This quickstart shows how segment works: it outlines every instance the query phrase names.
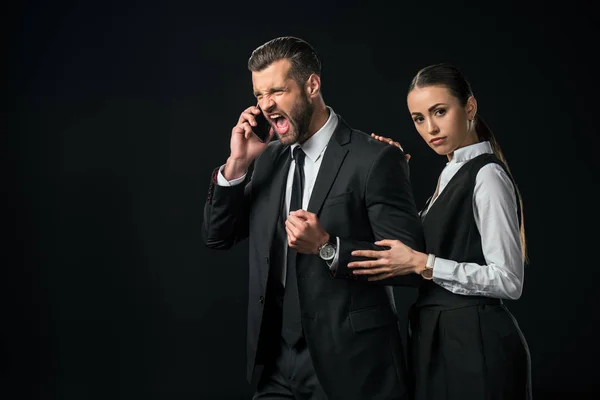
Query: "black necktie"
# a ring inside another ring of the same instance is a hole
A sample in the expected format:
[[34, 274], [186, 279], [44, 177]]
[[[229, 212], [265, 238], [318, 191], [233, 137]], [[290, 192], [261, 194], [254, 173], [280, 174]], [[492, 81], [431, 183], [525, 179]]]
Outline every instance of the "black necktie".
[[[287, 269], [285, 289], [283, 304], [282, 336], [289, 346], [294, 346], [302, 336], [301, 317], [296, 270], [296, 250], [292, 248], [288, 248], [287, 253]], [[305, 153], [298, 145], [293, 152], [293, 156], [296, 164], [295, 167], [289, 212], [302, 208], [302, 202], [304, 182], [304, 165]], [[285, 223], [287, 216], [281, 219]]]

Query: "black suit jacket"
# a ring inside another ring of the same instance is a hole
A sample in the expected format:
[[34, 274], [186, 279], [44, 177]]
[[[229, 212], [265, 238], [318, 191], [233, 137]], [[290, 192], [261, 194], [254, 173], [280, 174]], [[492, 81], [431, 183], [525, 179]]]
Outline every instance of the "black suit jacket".
[[[303, 330], [319, 381], [331, 399], [357, 400], [394, 399], [404, 398], [410, 390], [396, 316], [391, 307], [384, 285], [401, 285], [418, 286], [421, 278], [413, 274], [376, 282], [355, 278], [347, 267], [354, 249], [376, 248], [372, 242], [382, 239], [398, 239], [416, 250], [424, 250], [422, 228], [414, 202], [407, 163], [401, 150], [373, 139], [366, 133], [351, 129], [340, 116], [338, 125], [327, 147], [308, 206], [308, 211], [317, 214], [322, 226], [329, 234], [340, 238], [339, 261], [336, 273], [332, 274], [326, 263], [315, 255], [297, 254], [297, 271]], [[212, 248], [226, 249], [249, 236], [248, 373], [249, 380], [256, 364], [269, 273], [271, 248], [287, 174], [286, 158], [291, 156], [289, 148], [274, 140], [255, 162], [252, 176], [246, 186], [221, 187], [215, 184], [214, 173], [204, 211], [204, 234], [206, 245]]]

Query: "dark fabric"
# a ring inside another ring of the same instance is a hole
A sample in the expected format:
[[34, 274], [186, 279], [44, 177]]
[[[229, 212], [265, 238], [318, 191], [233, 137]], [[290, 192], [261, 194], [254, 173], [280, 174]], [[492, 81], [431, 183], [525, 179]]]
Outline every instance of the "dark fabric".
[[[528, 346], [515, 320], [500, 299], [486, 297], [457, 295], [443, 288], [432, 281], [425, 281], [420, 288], [417, 301], [410, 314], [410, 345], [409, 360], [415, 380], [415, 400], [515, 400], [531, 398], [530, 372], [530, 360]], [[483, 154], [469, 161], [456, 173], [423, 218], [427, 252], [442, 258], [462, 262], [472, 262], [482, 265], [486, 263], [481, 244], [481, 239], [473, 214], [473, 193], [477, 174], [484, 165], [495, 163], [504, 166], [493, 154]]]
[[[385, 285], [417, 286], [423, 280], [415, 274], [374, 282], [357, 279], [345, 265], [355, 258], [350, 254], [353, 250], [375, 248], [373, 241], [396, 237], [420, 252], [424, 249], [421, 223], [414, 203], [407, 162], [401, 149], [372, 139], [369, 134], [351, 129], [340, 116], [338, 125], [326, 149], [306, 211], [315, 214], [324, 230], [340, 240], [338, 269], [333, 275], [326, 262], [313, 254], [296, 254], [296, 275], [303, 333], [318, 380], [330, 400], [384, 400], [409, 398], [410, 392], [403, 347], [397, 320], [389, 300]], [[245, 186], [224, 187], [216, 185], [211, 178], [203, 221], [203, 236], [207, 246], [217, 249], [227, 249], [248, 238], [248, 265], [229, 266], [233, 279], [248, 279], [247, 358], [247, 376], [250, 381], [254, 374], [274, 358], [273, 342], [266, 332], [276, 325], [278, 291], [276, 280], [272, 278], [282, 266], [275, 259], [274, 237], [280, 215], [281, 199], [289, 169], [285, 163], [291, 160], [289, 147], [273, 140], [255, 162], [252, 175]]]
[[[296, 265], [296, 258], [297, 254], [296, 250], [292, 248], [287, 248], [287, 269], [285, 290], [283, 306], [282, 336], [289, 346], [293, 346], [302, 338], [301, 314], [298, 293]], [[304, 183], [304, 165], [305, 153], [298, 145], [294, 150], [294, 159], [296, 164], [294, 172], [290, 205], [289, 211], [291, 212], [302, 208], [302, 202]], [[280, 218], [280, 222], [285, 223], [285, 218]], [[285, 228], [282, 232], [285, 233]], [[276, 231], [281, 232], [281, 230]]]
[[486, 263], [481, 246], [481, 237], [473, 215], [473, 194], [477, 175], [480, 169], [487, 164], [494, 163], [506, 170], [504, 164], [493, 154], [482, 154], [466, 162], [451, 179], [430, 208], [422, 220], [426, 243], [426, 252], [448, 260], [456, 260], [462, 262], [472, 262], [482, 265]]
[[473, 210], [473, 195], [476, 173], [472, 174], [472, 169], [476, 172], [484, 165], [496, 158], [492, 155], [484, 154], [469, 161], [455, 174], [427, 212], [423, 219], [423, 227], [426, 239], [426, 252], [445, 259], [485, 264], [485, 260], [481, 246], [481, 238], [474, 219]]
[[[278, 205], [279, 213], [272, 241], [270, 256], [267, 261], [274, 266], [268, 269], [268, 276], [266, 286], [265, 297], [257, 299], [259, 304], [264, 301], [262, 319], [257, 342], [256, 361], [257, 365], [263, 365], [272, 361], [280, 351], [280, 344], [282, 333], [282, 315], [284, 288], [282, 284], [287, 245], [287, 235], [285, 229], [286, 210], [285, 199], [285, 190], [281, 189], [279, 196]], [[289, 152], [285, 152], [280, 166], [279, 164], [281, 178], [286, 177], [292, 162]], [[281, 183], [285, 189], [285, 180]]]
[[529, 382], [529, 350], [517, 323], [503, 304], [480, 304], [446, 310], [433, 307], [414, 308], [411, 313], [411, 325], [410, 352], [409, 357], [415, 379], [415, 400], [531, 400], [531, 388]]
[[286, 399], [309, 400], [327, 400], [327, 396], [320, 384], [316, 375], [310, 355], [305, 341], [301, 340], [296, 346], [291, 347], [282, 340], [279, 345], [279, 351], [273, 361], [265, 367], [262, 373], [254, 395], [253, 400], [266, 400], [270, 399], [275, 400]]

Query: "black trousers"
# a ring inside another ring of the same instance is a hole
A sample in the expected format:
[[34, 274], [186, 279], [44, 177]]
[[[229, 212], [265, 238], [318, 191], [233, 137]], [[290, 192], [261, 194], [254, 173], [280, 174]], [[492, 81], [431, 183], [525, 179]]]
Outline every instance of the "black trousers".
[[253, 400], [280, 399], [326, 400], [327, 397], [318, 380], [314, 369], [312, 360], [305, 340], [301, 339], [299, 343], [293, 347], [288, 346], [281, 336], [282, 328], [282, 311], [284, 291], [283, 287], [278, 280], [270, 279], [268, 285], [260, 339], [257, 354], [257, 363], [264, 366], [257, 384]]
[[253, 400], [260, 400], [271, 399], [326, 400], [327, 397], [320, 384], [316, 375], [307, 345], [305, 340], [301, 340], [296, 346], [292, 347], [288, 346], [281, 338], [280, 340], [279, 351], [275, 352], [271, 362], [266, 364], [259, 380]]

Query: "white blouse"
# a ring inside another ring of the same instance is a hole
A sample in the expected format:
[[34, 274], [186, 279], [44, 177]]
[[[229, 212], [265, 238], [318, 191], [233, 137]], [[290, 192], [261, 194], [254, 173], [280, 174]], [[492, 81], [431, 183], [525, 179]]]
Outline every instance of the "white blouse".
[[[459, 262], [436, 257], [433, 268], [433, 281], [453, 293], [464, 295], [476, 295], [509, 299], [517, 299], [521, 296], [524, 276], [524, 268], [520, 238], [520, 230], [516, 195], [512, 181], [501, 166], [491, 163], [481, 168], [477, 175], [473, 195], [473, 210], [475, 222], [480, 233], [482, 249], [486, 264], [480, 265], [475, 263]], [[493, 153], [490, 143], [486, 141], [474, 144], [455, 151], [452, 161], [448, 162], [440, 176], [438, 196], [430, 202], [427, 209], [421, 213], [422, 219], [442, 192], [450, 180], [466, 162], [484, 153]]]

